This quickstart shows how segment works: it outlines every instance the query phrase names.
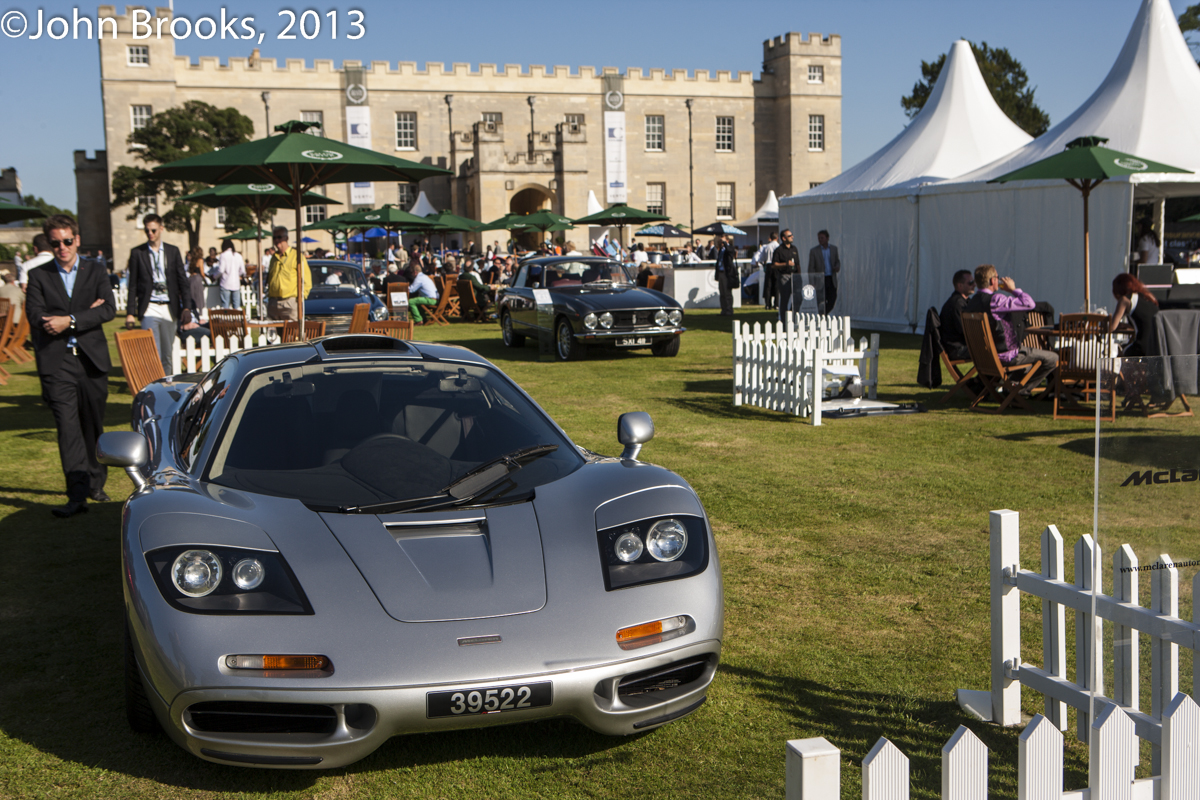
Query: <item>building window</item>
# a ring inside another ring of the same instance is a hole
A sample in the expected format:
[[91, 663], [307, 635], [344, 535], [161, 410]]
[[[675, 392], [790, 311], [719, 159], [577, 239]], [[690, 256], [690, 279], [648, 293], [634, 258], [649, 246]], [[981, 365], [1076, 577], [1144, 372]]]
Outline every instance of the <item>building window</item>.
[[417, 117], [416, 112], [406, 112], [396, 112], [396, 148], [400, 150], [417, 150], [417, 130], [416, 125]]
[[137, 198], [135, 209], [135, 217], [136, 227], [139, 229], [143, 228], [143, 217], [150, 213], [157, 213], [158, 209], [156, 195], [142, 195]]
[[325, 135], [323, 124], [323, 111], [301, 111], [301, 121], [311, 123], [315, 126], [310, 128], [306, 132], [311, 135], [324, 137]]
[[810, 190], [818, 187], [823, 184], [822, 180], [817, 182], [810, 182], [809, 184], [809, 188]]
[[134, 132], [146, 127], [152, 115], [152, 107], [148, 105], [133, 105], [131, 108], [131, 127]]
[[227, 218], [227, 212], [225, 207], [218, 207], [215, 209], [216, 215], [216, 227], [220, 229], [225, 229]]
[[503, 112], [482, 112], [481, 117], [481, 121], [486, 124], [489, 123], [499, 125], [503, 123]]
[[585, 126], [585, 114], [566, 114], [564, 119], [568, 132], [577, 133]]
[[716, 152], [734, 152], [734, 118], [730, 116], [718, 116], [716, 119]]
[[309, 205], [305, 207], [305, 225], [309, 225], [323, 221], [327, 218], [327, 205]]
[[734, 183], [717, 183], [717, 192], [716, 215], [718, 219], [729, 219], [734, 217]]
[[645, 150], [652, 152], [662, 152], [664, 149], [664, 117], [660, 115], [649, 115], [645, 117]]
[[131, 45], [127, 47], [127, 66], [149, 66], [150, 61], [149, 54], [149, 46], [140, 45]]
[[398, 205], [401, 210], [409, 211], [416, 201], [417, 193], [417, 188], [416, 184], [408, 183], [400, 183], [398, 186]]
[[822, 84], [824, 81], [824, 69], [822, 65], [809, 65], [808, 70], [808, 83], [813, 84]]
[[825, 120], [824, 115], [809, 115], [809, 145], [808, 147], [809, 151], [823, 151], [825, 148]]
[[666, 216], [665, 205], [665, 183], [648, 183], [646, 186], [646, 211], [650, 213]]

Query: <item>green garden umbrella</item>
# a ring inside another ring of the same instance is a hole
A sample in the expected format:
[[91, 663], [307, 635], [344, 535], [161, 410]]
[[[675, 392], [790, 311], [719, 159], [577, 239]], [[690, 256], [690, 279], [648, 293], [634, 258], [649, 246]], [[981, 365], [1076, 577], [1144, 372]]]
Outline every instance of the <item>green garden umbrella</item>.
[[480, 230], [482, 223], [474, 220], [456, 215], [448, 211], [443, 211], [428, 215], [424, 219], [437, 223], [441, 227], [435, 228], [441, 234], [443, 257], [445, 248], [445, 233], [453, 231], [464, 232], [475, 232]]
[[522, 221], [526, 215], [511, 213], [477, 228], [477, 231], [500, 230], [510, 230], [523, 228], [526, 224]]
[[1091, 191], [1105, 179], [1143, 173], [1191, 173], [1189, 171], [1100, 146], [1109, 139], [1096, 136], [1076, 138], [1068, 143], [1063, 152], [1038, 161], [989, 181], [993, 183], [1027, 180], [1063, 179], [1082, 192], [1084, 207], [1084, 264], [1085, 306], [1090, 311], [1090, 258], [1088, 201]]
[[574, 220], [574, 224], [578, 226], [617, 226], [620, 230], [623, 245], [623, 228], [632, 225], [644, 225], [649, 223], [669, 221], [669, 217], [635, 208], [624, 204], [617, 204], [596, 213]]
[[259, 227], [249, 227], [224, 237], [222, 239], [239, 240], [252, 240], [264, 238], [270, 238], [271, 232]]
[[46, 216], [46, 212], [40, 209], [33, 207], [18, 205], [0, 199], [0, 224], [5, 224], [16, 221]]
[[[238, 206], [248, 208], [255, 216], [259, 234], [253, 237], [257, 245], [257, 268], [258, 299], [257, 308], [260, 316], [265, 316], [263, 297], [263, 287], [262, 238], [271, 238], [271, 233], [263, 231], [263, 216], [268, 209], [293, 208], [294, 199], [291, 193], [272, 183], [252, 183], [248, 184], [221, 184], [183, 196], [179, 200], [215, 208], [219, 207]], [[341, 203], [309, 190], [302, 197], [302, 205], [328, 205]], [[240, 238], [233, 236], [225, 238]]]
[[[274, 128], [280, 134], [183, 159], [157, 167], [150, 173], [153, 178], [207, 182], [213, 184], [244, 183], [274, 183], [292, 194], [296, 211], [295, 228], [297, 253], [302, 252], [303, 225], [301, 211], [303, 194], [316, 186], [335, 182], [390, 181], [418, 181], [428, 177], [453, 174], [449, 170], [413, 162], [333, 140], [304, 133], [313, 123], [290, 121]], [[297, 257], [297, 298], [299, 309], [300, 331], [304, 331], [303, 274]]]

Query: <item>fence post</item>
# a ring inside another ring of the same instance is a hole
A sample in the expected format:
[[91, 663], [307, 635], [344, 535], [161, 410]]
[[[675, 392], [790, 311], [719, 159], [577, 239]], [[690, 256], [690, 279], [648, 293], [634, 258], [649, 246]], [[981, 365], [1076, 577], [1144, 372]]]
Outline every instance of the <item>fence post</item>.
[[173, 343], [171, 360], [172, 366], [172, 374], [180, 374], [185, 371], [182, 368], [183, 359], [186, 357], [181, 346], [180, 340], [176, 338]]
[[[1076, 653], [1076, 683], [1085, 689], [1092, 690], [1097, 694], [1104, 694], [1102, 657], [1103, 647], [1102, 619], [1087, 612], [1075, 611]], [[1090, 534], [1083, 534], [1074, 547], [1075, 563], [1075, 585], [1080, 591], [1089, 592], [1099, 585], [1098, 568], [1101, 556], [1100, 549]], [[1080, 742], [1087, 742], [1092, 727], [1089, 723], [1090, 712], [1079, 711], [1077, 715], [1077, 736]]]
[[862, 762], [862, 800], [910, 800], [910, 770], [909, 759], [900, 752], [888, 739], [881, 737]]
[[[1063, 605], [1042, 599], [1043, 639], [1043, 652], [1044, 668], [1049, 674], [1066, 679], [1065, 609]], [[1049, 580], [1063, 581], [1064, 576], [1064, 557], [1062, 536], [1053, 524], [1043, 530], [1041, 539], [1042, 575]], [[1044, 700], [1045, 716], [1058, 730], [1065, 730], [1067, 725], [1067, 712], [1065, 703], [1046, 696]]]
[[733, 368], [734, 372], [733, 385], [733, 406], [742, 406], [743, 363], [744, 345], [743, 324], [735, 321], [733, 327]]
[[824, 394], [824, 385], [823, 374], [824, 354], [819, 347], [813, 352], [813, 357], [811, 370], [813, 391], [812, 396], [812, 426], [822, 426], [821, 415]]
[[837, 748], [821, 736], [802, 740], [791, 740], [787, 742], [785, 793], [786, 800], [840, 800], [840, 754]]
[[[1151, 637], [1151, 715], [1157, 720], [1161, 720], [1165, 709], [1178, 691], [1178, 671], [1179, 665], [1178, 646], [1165, 639]], [[1169, 554], [1160, 554], [1157, 566], [1162, 565], [1163, 569], [1155, 569], [1151, 574], [1152, 611], [1162, 616], [1178, 617], [1178, 572]], [[1161, 747], [1154, 745], [1151, 751], [1151, 769], [1154, 774], [1159, 774], [1161, 763]]]
[[991, 650], [992, 721], [1005, 726], [1018, 725], [1021, 719], [1020, 708], [1021, 698], [1019, 681], [1007, 676], [1006, 667], [1020, 665], [1020, 596], [1017, 587], [1008, 583], [1006, 579], [1009, 573], [1014, 579], [1019, 565], [1019, 513], [1006, 509], [991, 511], [989, 515], [990, 561]]
[[942, 800], [987, 800], [988, 748], [967, 728], [961, 725], [942, 749]]
[[[1139, 709], [1139, 637], [1135, 628], [1114, 624], [1113, 631], [1114, 664], [1113, 675], [1113, 701], [1119, 705], [1135, 711]], [[1113, 591], [1115, 601], [1138, 605], [1138, 559], [1129, 545], [1125, 544], [1113, 554]]]
[[1101, 707], [1091, 728], [1091, 740], [1089, 746], [1089, 784], [1091, 800], [1125, 800], [1130, 797], [1134, 774], [1134, 769], [1130, 753], [1138, 748], [1133, 722], [1125, 712], [1113, 703], [1105, 702]]
[[1159, 800], [1193, 800], [1200, 796], [1200, 758], [1197, 754], [1200, 749], [1200, 707], [1186, 694], [1178, 693], [1168, 708], [1163, 718], [1162, 742], [1163, 766], [1159, 791]]
[[1063, 738], [1059, 728], [1043, 715], [1037, 714], [1019, 737], [1018, 756], [1018, 800], [1062, 800], [1063, 770]]

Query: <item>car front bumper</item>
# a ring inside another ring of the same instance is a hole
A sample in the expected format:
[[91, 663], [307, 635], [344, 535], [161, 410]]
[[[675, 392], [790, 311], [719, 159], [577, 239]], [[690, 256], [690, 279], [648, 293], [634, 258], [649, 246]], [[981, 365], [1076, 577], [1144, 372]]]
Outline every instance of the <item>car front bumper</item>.
[[[715, 674], [722, 644], [716, 640], [707, 640], [642, 657], [575, 669], [467, 683], [437, 684], [361, 689], [269, 689], [234, 686], [191, 689], [179, 694], [168, 707], [155, 708], [165, 729], [177, 743], [200, 758], [220, 763], [257, 767], [305, 769], [341, 767], [365, 757], [394, 735], [481, 727], [569, 716], [595, 731], [609, 735], [627, 735], [647, 731], [688, 714], [700, 707]], [[331, 731], [253, 733], [203, 730], [188, 710], [198, 703], [299, 704], [332, 708]], [[552, 683], [552, 701], [548, 706], [457, 717], [430, 718], [427, 714], [427, 695], [431, 692], [479, 690], [539, 682]], [[623, 694], [619, 685], [631, 675], [653, 675], [666, 671], [665, 685], [640, 694]], [[682, 675], [683, 665], [689, 665], [691, 679], [671, 687], [671, 669]]]
[[601, 329], [591, 330], [585, 329], [575, 334], [575, 339], [584, 343], [589, 343], [615, 345], [622, 339], [637, 338], [646, 338], [649, 342], [653, 342], [671, 338], [687, 331], [685, 327], [662, 327], [612, 330], [605, 330]]

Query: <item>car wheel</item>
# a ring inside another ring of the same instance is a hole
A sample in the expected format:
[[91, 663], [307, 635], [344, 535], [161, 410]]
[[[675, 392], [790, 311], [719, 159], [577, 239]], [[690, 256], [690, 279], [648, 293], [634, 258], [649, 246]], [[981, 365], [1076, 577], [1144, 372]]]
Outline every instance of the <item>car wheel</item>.
[[653, 355], [661, 357], [675, 357], [678, 353], [680, 349], [680, 336], [674, 336], [669, 339], [661, 339], [652, 343], [651, 348]]
[[575, 340], [572, 327], [569, 321], [564, 318], [559, 320], [556, 329], [556, 350], [558, 358], [563, 361], [572, 361], [580, 359], [583, 355], [584, 347]]
[[509, 347], [516, 348], [524, 346], [526, 336], [517, 333], [514, 329], [512, 318], [510, 313], [506, 311], [502, 315], [501, 320], [502, 336], [504, 344]]
[[133, 731], [140, 733], [156, 733], [160, 731], [160, 727], [148, 700], [134, 653], [131, 635], [127, 625], [124, 632], [125, 646], [125, 664], [124, 668], [126, 713], [128, 723]]

